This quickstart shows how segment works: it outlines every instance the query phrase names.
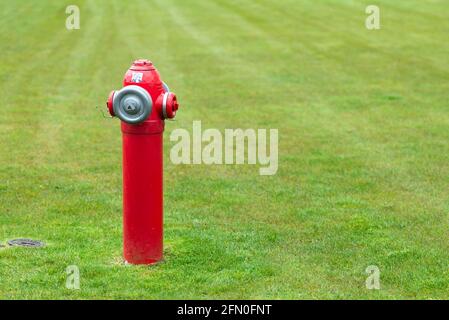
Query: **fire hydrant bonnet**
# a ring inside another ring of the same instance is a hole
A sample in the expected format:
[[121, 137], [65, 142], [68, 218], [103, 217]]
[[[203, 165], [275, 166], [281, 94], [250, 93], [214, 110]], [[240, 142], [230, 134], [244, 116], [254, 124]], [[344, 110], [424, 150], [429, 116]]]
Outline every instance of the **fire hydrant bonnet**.
[[130, 85], [123, 88], [114, 94], [113, 101], [113, 110], [115, 115], [121, 120], [127, 123], [136, 124], [145, 121], [151, 112], [153, 103], [151, 98], [146, 90], [138, 86], [134, 85]]

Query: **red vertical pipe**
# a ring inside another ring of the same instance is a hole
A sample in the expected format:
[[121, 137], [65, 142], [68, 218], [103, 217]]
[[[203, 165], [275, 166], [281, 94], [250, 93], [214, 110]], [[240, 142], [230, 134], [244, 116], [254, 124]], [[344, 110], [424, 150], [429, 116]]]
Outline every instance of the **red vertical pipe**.
[[124, 257], [127, 262], [133, 264], [150, 264], [160, 261], [163, 257], [163, 137], [164, 122], [160, 120], [148, 120], [140, 124], [132, 125], [122, 122], [121, 126], [123, 142], [123, 199], [124, 221], [123, 225], [124, 241]]

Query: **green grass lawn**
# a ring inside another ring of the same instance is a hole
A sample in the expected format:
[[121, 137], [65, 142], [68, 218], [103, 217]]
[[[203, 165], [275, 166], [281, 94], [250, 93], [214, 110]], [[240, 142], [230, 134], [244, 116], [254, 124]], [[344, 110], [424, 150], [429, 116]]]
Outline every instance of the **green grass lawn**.
[[[449, 2], [441, 0], [428, 1], [284, 0], [236, 0], [70, 1], [0, 1], [0, 243], [23, 236], [46, 241], [45, 249], [0, 248], [0, 299], [45, 298], [67, 299], [134, 298], [159, 299], [187, 298], [386, 299], [447, 299], [449, 295], [449, 63]], [[103, 106], [111, 89], [120, 89], [124, 73], [135, 58], [150, 58], [181, 101], [177, 121], [167, 123], [165, 135], [165, 263], [151, 267], [123, 265], [121, 254], [121, 134], [118, 120], [104, 119], [96, 107]], [[201, 120], [204, 128], [279, 128], [279, 170], [275, 176], [259, 176], [258, 166], [171, 165], [169, 133], [178, 128], [192, 129], [192, 120]], [[381, 9], [381, 30], [370, 31], [365, 28], [365, 6], [376, 3]], [[81, 8], [81, 30], [66, 31], [66, 6], [74, 3]], [[381, 290], [365, 289], [366, 269], [370, 264], [380, 267]], [[81, 273], [81, 290], [66, 289], [66, 266], [77, 265]]]

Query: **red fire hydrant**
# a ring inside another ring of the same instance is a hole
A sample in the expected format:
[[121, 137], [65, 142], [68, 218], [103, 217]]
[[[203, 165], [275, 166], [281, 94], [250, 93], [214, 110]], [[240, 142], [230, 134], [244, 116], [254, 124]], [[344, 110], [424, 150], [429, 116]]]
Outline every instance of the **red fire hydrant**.
[[107, 105], [110, 114], [119, 118], [121, 123], [123, 150], [123, 218], [124, 257], [126, 262], [133, 264], [151, 264], [160, 261], [163, 257], [163, 142], [164, 120], [174, 118], [178, 107], [176, 95], [170, 92], [165, 83], [161, 81], [159, 73], [149, 60], [136, 60], [125, 75], [122, 89], [118, 91], [112, 91], [108, 98]]

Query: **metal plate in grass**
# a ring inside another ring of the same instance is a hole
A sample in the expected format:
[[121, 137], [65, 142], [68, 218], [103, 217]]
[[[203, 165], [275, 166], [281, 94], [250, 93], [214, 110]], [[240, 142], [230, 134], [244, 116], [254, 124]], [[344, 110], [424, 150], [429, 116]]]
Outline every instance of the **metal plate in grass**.
[[36, 240], [28, 239], [13, 239], [15, 240], [10, 240], [8, 241], [8, 245], [12, 246], [31, 247], [42, 247], [45, 245], [44, 242]]

